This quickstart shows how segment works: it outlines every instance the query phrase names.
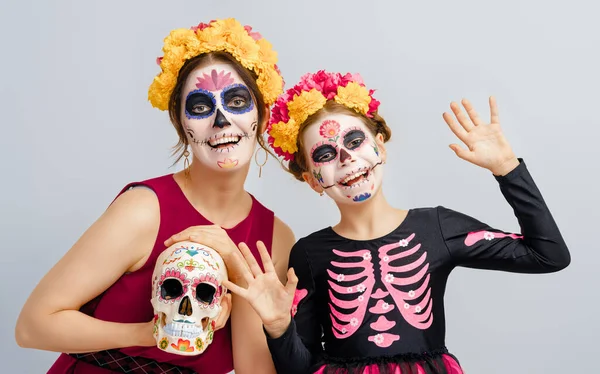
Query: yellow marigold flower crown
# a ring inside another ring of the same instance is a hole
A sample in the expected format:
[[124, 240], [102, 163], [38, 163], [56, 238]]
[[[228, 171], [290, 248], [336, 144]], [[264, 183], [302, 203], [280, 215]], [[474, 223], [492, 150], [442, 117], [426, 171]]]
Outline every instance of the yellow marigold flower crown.
[[277, 65], [277, 53], [272, 49], [272, 45], [257, 32], [252, 31], [251, 26], [243, 26], [234, 18], [211, 20], [208, 24], [202, 23], [189, 29], [183, 28], [172, 30], [168, 36], [164, 39], [163, 56], [158, 58], [157, 63], [161, 66], [161, 71], [154, 79], [148, 90], [148, 99], [152, 105], [160, 110], [168, 110], [169, 99], [176, 84], [179, 72], [185, 62], [201, 54], [218, 51], [226, 52], [232, 55], [241, 65], [255, 73], [258, 77], [257, 84], [266, 104], [271, 106], [283, 91], [284, 82]]
[[278, 98], [271, 112], [271, 116], [267, 128], [268, 142], [274, 152], [286, 160], [291, 161], [298, 150], [297, 141], [301, 124], [311, 115], [322, 109], [328, 100], [332, 100], [370, 118], [378, 109], [380, 102], [373, 97], [374, 90], [367, 90], [359, 74], [350, 74], [330, 73], [322, 70], [315, 73], [309, 73], [300, 78], [300, 82], [288, 90]]

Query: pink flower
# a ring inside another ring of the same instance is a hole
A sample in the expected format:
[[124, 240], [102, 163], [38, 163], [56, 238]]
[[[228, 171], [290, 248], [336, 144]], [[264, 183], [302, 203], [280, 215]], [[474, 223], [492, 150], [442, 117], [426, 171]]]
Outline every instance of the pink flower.
[[247, 25], [243, 27], [244, 28], [248, 34], [250, 36], [256, 41], [263, 38], [262, 37], [261, 34], [257, 32], [252, 32], [252, 27]]
[[271, 111], [270, 124], [274, 124], [280, 122], [289, 122], [289, 115], [287, 106], [287, 102], [289, 102], [291, 98], [289, 91], [279, 97]]
[[360, 74], [358, 73], [354, 73], [356, 74], [351, 74], [352, 80], [353, 81], [359, 84], [359, 85], [363, 86], [365, 85], [363, 80]]
[[159, 65], [160, 67], [161, 62], [163, 58], [164, 57], [157, 57], [156, 61], [157, 65]]
[[191, 31], [192, 29], [195, 33], [198, 29], [199, 30], [201, 31], [210, 26], [210, 23], [214, 22], [214, 20], [211, 20], [208, 24], [204, 23], [199, 23], [198, 26], [195, 26], [191, 27]]
[[373, 117], [372, 113], [373, 113], [378, 110], [379, 104], [380, 106], [380, 101], [376, 100], [372, 95], [376, 91], [371, 89], [369, 92], [369, 94], [371, 97], [371, 101], [369, 104], [369, 110], [367, 114], [367, 117]]

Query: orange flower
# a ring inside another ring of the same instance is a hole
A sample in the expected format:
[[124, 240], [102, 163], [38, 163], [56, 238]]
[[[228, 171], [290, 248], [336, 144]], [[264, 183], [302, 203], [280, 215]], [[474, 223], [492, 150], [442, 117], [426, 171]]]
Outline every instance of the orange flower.
[[176, 345], [172, 342], [171, 347], [179, 351], [184, 352], [192, 352], [194, 351], [194, 347], [189, 345], [191, 344], [189, 340], [179, 339], [178, 340], [178, 344]]

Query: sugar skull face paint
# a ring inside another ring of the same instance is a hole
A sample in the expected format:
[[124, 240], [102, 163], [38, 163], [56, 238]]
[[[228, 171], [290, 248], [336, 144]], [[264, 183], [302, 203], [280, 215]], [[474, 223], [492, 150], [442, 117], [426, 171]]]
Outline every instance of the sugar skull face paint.
[[215, 170], [234, 169], [244, 166], [251, 160], [255, 146], [255, 142], [258, 123], [258, 111], [251, 93], [235, 70], [227, 64], [213, 64], [193, 71], [188, 78], [183, 89], [182, 101], [182, 121], [193, 153], [198, 161]]
[[381, 186], [383, 172], [381, 155], [375, 139], [367, 126], [359, 118], [343, 114], [333, 114], [325, 117], [320, 121], [306, 129], [304, 136], [305, 151], [307, 156], [311, 174], [316, 182], [320, 184], [331, 198], [340, 203], [358, 203], [369, 199]]

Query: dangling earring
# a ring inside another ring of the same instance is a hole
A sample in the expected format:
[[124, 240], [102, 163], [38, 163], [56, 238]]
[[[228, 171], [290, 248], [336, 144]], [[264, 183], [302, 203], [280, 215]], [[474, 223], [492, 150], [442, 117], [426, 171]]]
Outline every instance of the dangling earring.
[[186, 147], [185, 151], [183, 152], [184, 160], [184, 166], [183, 164], [184, 169], [184, 173], [186, 181], [187, 182], [190, 178], [190, 165], [189, 160], [188, 158], [190, 154]]
[[[259, 178], [261, 177], [262, 173], [262, 168], [267, 162], [269, 154], [268, 153], [264, 148], [260, 147], [259, 147], [255, 153], [255, 158], [254, 156], [255, 162], [259, 168]], [[263, 163], [261, 165], [258, 161], [258, 153], [260, 150], [261, 148], [265, 153], [265, 158]]]
[[320, 192], [319, 195], [322, 196], [324, 195], [324, 192]]

